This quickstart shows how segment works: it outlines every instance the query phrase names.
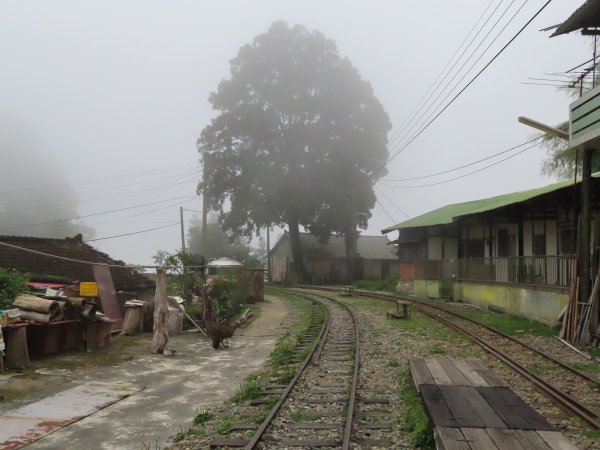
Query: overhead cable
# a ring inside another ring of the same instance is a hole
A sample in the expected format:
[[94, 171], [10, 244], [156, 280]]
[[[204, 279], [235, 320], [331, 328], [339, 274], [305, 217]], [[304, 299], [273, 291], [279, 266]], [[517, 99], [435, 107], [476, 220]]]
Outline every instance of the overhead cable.
[[493, 57], [458, 93], [444, 106], [442, 110], [437, 113], [423, 128], [402, 147], [399, 151], [388, 160], [389, 163], [429, 127], [440, 115], [444, 113], [449, 106], [467, 89], [471, 86], [471, 85], [514, 41], [545, 8], [550, 4], [552, 0], [548, 0], [519, 30]]
[[398, 179], [385, 179], [381, 181], [388, 182], [397, 182], [410, 181], [422, 179], [429, 178], [452, 172], [468, 167], [475, 165], [482, 162], [496, 157], [500, 155], [508, 153], [531, 143], [543, 138], [545, 136], [541, 135], [537, 137], [510, 148], [478, 160], [450, 169], [421, 176], [415, 177], [406, 178]]

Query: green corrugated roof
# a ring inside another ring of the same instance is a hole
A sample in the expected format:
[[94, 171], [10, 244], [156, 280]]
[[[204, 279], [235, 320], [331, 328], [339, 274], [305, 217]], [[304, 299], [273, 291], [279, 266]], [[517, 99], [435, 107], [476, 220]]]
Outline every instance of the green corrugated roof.
[[[448, 205], [403, 222], [384, 229], [380, 232], [384, 234], [396, 230], [447, 224], [452, 223], [456, 218], [472, 214], [484, 212], [517, 203], [573, 185], [573, 180], [567, 180], [543, 187], [484, 199]], [[600, 177], [600, 171], [592, 175], [595, 178]]]

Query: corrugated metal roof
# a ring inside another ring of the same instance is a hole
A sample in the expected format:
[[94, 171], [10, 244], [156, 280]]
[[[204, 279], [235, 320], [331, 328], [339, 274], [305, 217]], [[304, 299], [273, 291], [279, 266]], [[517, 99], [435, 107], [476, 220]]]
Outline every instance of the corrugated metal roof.
[[552, 37], [572, 32], [573, 31], [585, 28], [589, 28], [600, 27], [600, 0], [588, 0], [561, 24], [551, 36]]
[[[409, 220], [389, 227], [382, 230], [382, 235], [395, 230], [449, 224], [459, 217], [489, 211], [506, 206], [522, 202], [573, 185], [573, 180], [567, 180], [543, 187], [484, 199], [454, 204], [445, 206]], [[600, 172], [591, 175], [595, 178], [600, 177]]]

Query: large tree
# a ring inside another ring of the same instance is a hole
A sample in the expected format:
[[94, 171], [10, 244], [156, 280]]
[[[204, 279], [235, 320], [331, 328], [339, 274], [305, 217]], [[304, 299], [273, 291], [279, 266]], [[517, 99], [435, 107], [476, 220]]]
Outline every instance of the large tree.
[[288, 27], [284, 22], [275, 22], [266, 33], [256, 37], [251, 44], [243, 46], [231, 63], [230, 79], [223, 80], [209, 99], [218, 116], [202, 132], [199, 144], [205, 166], [205, 176], [199, 187], [213, 208], [219, 211], [219, 220], [224, 229], [239, 234], [251, 235], [263, 227], [273, 225], [288, 225], [295, 267], [301, 279], [305, 274], [299, 235], [300, 226], [304, 226], [324, 240], [333, 232], [355, 237], [357, 224], [364, 228], [375, 201], [372, 185], [386, 173], [387, 147], [387, 133], [391, 127], [388, 116], [374, 95], [370, 84], [362, 79], [349, 60], [340, 56], [335, 43], [316, 31], [310, 31], [299, 25]]

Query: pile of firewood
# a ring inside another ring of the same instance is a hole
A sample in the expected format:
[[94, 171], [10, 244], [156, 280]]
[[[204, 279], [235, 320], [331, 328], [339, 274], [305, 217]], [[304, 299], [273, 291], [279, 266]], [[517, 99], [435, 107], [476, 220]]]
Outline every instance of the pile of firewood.
[[98, 305], [83, 298], [73, 297], [67, 297], [58, 299], [57, 297], [47, 298], [24, 294], [17, 297], [13, 303], [14, 308], [18, 308], [18, 313], [22, 320], [47, 323], [65, 320], [87, 319], [89, 320], [94, 319], [98, 310]]

